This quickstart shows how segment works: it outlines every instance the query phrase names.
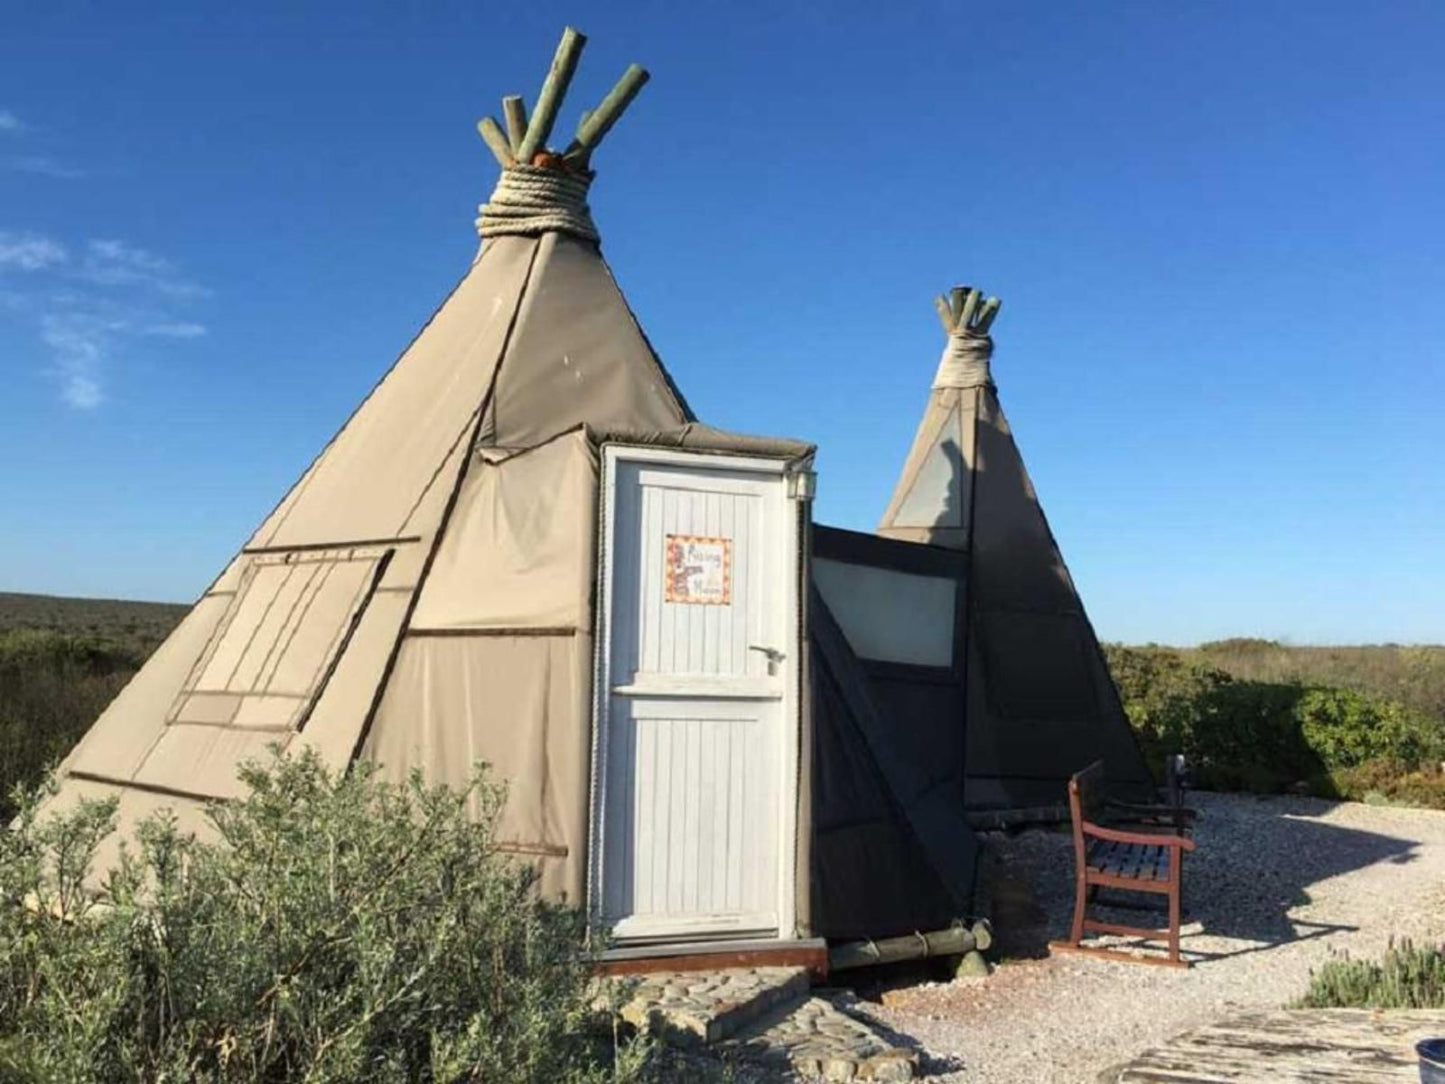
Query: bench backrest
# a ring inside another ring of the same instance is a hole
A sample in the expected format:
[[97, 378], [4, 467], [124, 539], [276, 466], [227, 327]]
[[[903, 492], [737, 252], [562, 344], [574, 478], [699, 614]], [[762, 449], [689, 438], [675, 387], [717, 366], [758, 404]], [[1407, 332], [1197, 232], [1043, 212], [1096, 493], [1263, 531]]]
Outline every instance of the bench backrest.
[[1084, 821], [1096, 822], [1097, 811], [1104, 801], [1106, 794], [1106, 778], [1103, 760], [1096, 760], [1073, 776], [1068, 783], [1068, 793], [1072, 828], [1078, 868], [1082, 869], [1084, 865], [1086, 845], [1083, 832]]

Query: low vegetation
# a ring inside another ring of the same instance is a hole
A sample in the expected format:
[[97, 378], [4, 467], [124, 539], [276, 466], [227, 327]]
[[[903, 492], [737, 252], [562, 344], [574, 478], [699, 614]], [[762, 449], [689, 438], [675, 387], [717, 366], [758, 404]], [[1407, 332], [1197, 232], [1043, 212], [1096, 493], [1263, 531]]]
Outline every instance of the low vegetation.
[[1196, 785], [1213, 789], [1273, 793], [1296, 790], [1321, 796], [1445, 807], [1445, 719], [1371, 689], [1320, 684], [1282, 671], [1267, 680], [1239, 676], [1214, 661], [1248, 654], [1240, 645], [1254, 643], [1273, 656], [1276, 646], [1262, 641], [1230, 641], [1227, 650], [1208, 646], [1190, 651], [1154, 646], [1140, 648], [1108, 645], [1108, 659], [1128, 714], [1146, 754], [1157, 767], [1167, 753], [1182, 752], [1189, 761]]
[[[1109, 664], [1142, 745], [1157, 770], [1167, 752], [1185, 752], [1199, 787], [1272, 793], [1296, 789], [1321, 796], [1445, 808], [1445, 646], [1294, 647], [1260, 639], [1231, 639], [1189, 648], [1105, 645]], [[0, 818], [14, 814], [5, 797], [15, 783], [32, 784], [73, 745], [187, 609], [182, 606], [0, 594]]]
[[1312, 974], [1309, 989], [1296, 1005], [1303, 1008], [1445, 1009], [1445, 945], [1417, 947], [1407, 939], [1390, 946], [1380, 961], [1357, 960], [1346, 955], [1338, 955]]
[[7, 819], [16, 812], [8, 797], [15, 784], [33, 785], [49, 767], [66, 754], [143, 662], [155, 644], [144, 641], [90, 633], [80, 634], [43, 629], [11, 629], [0, 632], [0, 819]]
[[[91, 802], [59, 815], [38, 815], [35, 794], [22, 798], [16, 829], [0, 833], [0, 1079], [11, 1081], [498, 1081], [599, 1082], [647, 1079], [654, 1071], [646, 1042], [620, 1048], [590, 1008], [581, 926], [576, 912], [538, 900], [532, 871], [490, 846], [502, 790], [479, 774], [466, 794], [425, 786], [417, 776], [404, 785], [383, 783], [366, 767], [334, 776], [309, 755], [243, 771], [248, 797], [213, 809], [203, 843], [163, 816], [139, 826], [136, 844], [94, 894], [83, 890], [92, 853], [115, 819], [114, 806]], [[468, 795], [476, 798], [481, 817], [467, 817]]]

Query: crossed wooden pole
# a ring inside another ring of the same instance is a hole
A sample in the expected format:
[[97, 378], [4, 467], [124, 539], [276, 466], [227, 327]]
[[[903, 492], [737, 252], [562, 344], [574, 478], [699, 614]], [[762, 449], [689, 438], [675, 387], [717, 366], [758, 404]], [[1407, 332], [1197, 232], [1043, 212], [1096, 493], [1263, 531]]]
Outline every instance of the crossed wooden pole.
[[503, 168], [519, 164], [559, 166], [571, 170], [585, 170], [591, 155], [649, 78], [649, 73], [636, 64], [631, 64], [598, 106], [582, 113], [574, 138], [562, 152], [549, 150], [546, 144], [552, 133], [558, 111], [575, 72], [587, 38], [574, 28], [566, 27], [529, 119], [523, 97], [514, 95], [502, 98], [502, 106], [505, 128], [492, 116], [483, 117], [478, 124], [479, 133]]
[[934, 301], [946, 333], [950, 335], [959, 334], [986, 335], [1001, 307], [1001, 300], [997, 297], [984, 298], [981, 290], [966, 286], [954, 287], [947, 295], [941, 295]]

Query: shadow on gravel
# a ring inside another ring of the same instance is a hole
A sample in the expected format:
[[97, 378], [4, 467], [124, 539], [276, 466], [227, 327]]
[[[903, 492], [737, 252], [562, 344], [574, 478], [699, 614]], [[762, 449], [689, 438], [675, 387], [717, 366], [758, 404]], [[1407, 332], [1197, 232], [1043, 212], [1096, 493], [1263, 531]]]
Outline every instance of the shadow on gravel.
[[[1260, 952], [1288, 943], [1354, 930], [1354, 926], [1290, 919], [1289, 911], [1311, 902], [1311, 887], [1331, 878], [1381, 863], [1406, 863], [1415, 859], [1418, 845], [1410, 840], [1328, 823], [1318, 819], [1339, 803], [1315, 798], [1196, 795], [1190, 797], [1200, 814], [1195, 835], [1199, 848], [1184, 861], [1185, 954], [1204, 962]], [[992, 904], [998, 957], [1038, 959], [1048, 955], [1047, 941], [1065, 936], [1072, 916], [1074, 871], [1071, 838], [1067, 829], [1033, 829], [1014, 835], [994, 834], [989, 837], [992, 850]], [[1106, 919], [1111, 910], [1128, 925], [1155, 925], [1139, 912], [1156, 909], [1164, 926], [1163, 899], [1108, 891], [1098, 897], [1098, 917]], [[1201, 938], [1234, 940], [1238, 947], [1191, 946]]]

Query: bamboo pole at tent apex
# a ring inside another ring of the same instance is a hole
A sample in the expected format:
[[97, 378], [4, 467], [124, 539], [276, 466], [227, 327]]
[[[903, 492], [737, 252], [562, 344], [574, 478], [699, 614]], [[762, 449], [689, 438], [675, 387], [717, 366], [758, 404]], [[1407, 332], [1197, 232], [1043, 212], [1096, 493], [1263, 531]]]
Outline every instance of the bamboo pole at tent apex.
[[528, 124], [527, 115], [523, 97], [515, 95], [502, 98], [502, 105], [508, 139], [513, 156], [519, 152]]
[[514, 151], [506, 134], [492, 116], [486, 116], [479, 121], [477, 127], [479, 133], [501, 166], [506, 168], [515, 163]]
[[545, 79], [524, 137], [516, 153], [517, 160], [525, 164], [530, 164], [535, 154], [544, 149], [553, 127], [557, 113], [580, 60], [587, 38], [571, 26], [565, 28], [550, 68]]
[[[556, 117], [578, 65], [587, 37], [574, 28], [566, 27], [530, 118], [522, 96], [509, 95], [501, 99], [505, 128], [492, 116], [485, 116], [477, 124], [478, 131], [503, 169], [516, 164], [558, 164], [546, 145], [555, 124]], [[591, 155], [650, 78], [646, 70], [634, 63], [629, 65], [617, 82], [595, 109], [582, 111], [575, 136], [562, 155], [567, 168], [585, 168]]]
[[563, 156], [571, 161], [584, 161], [600, 143], [650, 77], [646, 70], [633, 62], [626, 70], [595, 110], [584, 112], [574, 140]]
[[949, 335], [967, 333], [986, 335], [1001, 308], [1002, 301], [996, 297], [984, 298], [981, 289], [965, 286], [952, 288], [948, 295], [941, 295], [934, 301], [945, 331]]

